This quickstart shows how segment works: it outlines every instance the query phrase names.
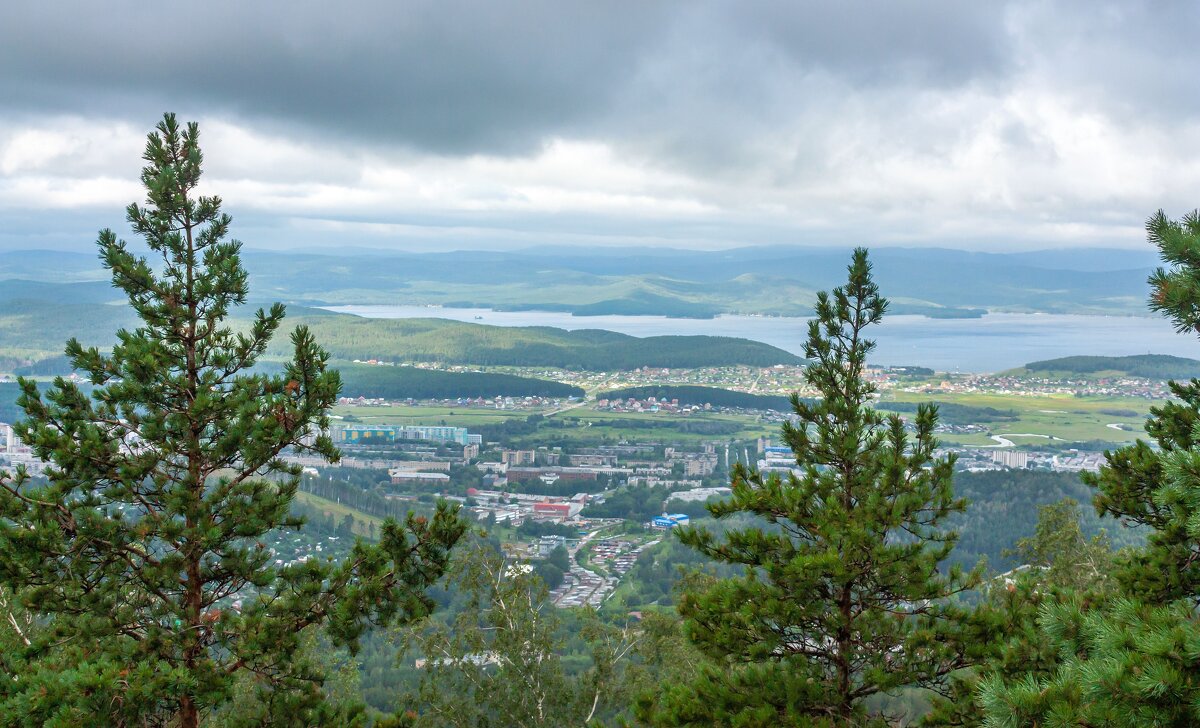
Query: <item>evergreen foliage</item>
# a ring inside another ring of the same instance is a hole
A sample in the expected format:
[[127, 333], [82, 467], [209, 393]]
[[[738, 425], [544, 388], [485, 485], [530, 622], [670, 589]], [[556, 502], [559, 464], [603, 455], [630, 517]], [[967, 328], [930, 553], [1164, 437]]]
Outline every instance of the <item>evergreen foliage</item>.
[[1021, 566], [989, 580], [981, 590], [983, 599], [967, 620], [967, 652], [973, 667], [955, 674], [949, 697], [935, 700], [932, 711], [921, 720], [926, 726], [980, 726], [986, 717], [980, 703], [975, 699], [981, 685], [1018, 681], [1038, 681], [1050, 679], [1060, 667], [1059, 645], [1045, 637], [1038, 626], [1041, 613], [1076, 603], [1093, 602], [1111, 597], [1115, 586], [1108, 577], [1115, 559], [1104, 531], [1089, 538], [1083, 533], [1083, 512], [1075, 500], [1066, 497], [1060, 501], [1040, 506], [1032, 535], [1017, 540], [1010, 555], [1018, 558]]
[[[0, 714], [24, 725], [167, 725], [192, 728], [231, 698], [235, 685], [247, 678], [274, 722], [291, 725], [352, 722], [355, 718], [323, 700], [321, 668], [300, 654], [305, 627], [323, 626], [334, 643], [353, 648], [369, 624], [406, 622], [424, 616], [432, 606], [425, 591], [445, 570], [449, 551], [466, 529], [453, 509], [441, 506], [433, 517], [386, 522], [377, 545], [357, 544], [345, 562], [316, 561], [276, 568], [262, 540], [276, 529], [301, 526], [289, 513], [301, 471], [278, 458], [285, 447], [336, 461], [339, 452], [322, 432], [341, 383], [307, 328], [292, 332], [289, 359], [280, 375], [246, 373], [267, 348], [285, 316], [281, 304], [257, 312], [247, 332], [235, 333], [224, 324], [232, 308], [246, 302], [247, 280], [236, 241], [225, 241], [231, 221], [217, 197], [195, 195], [203, 166], [196, 123], [183, 127], [168, 113], [148, 137], [141, 179], [147, 194], [146, 205], [130, 204], [126, 218], [159, 260], [154, 264], [133, 254], [109, 229], [99, 233], [100, 258], [139, 319], [138, 328], [121, 330], [110, 355], [69, 340], [65, 354], [94, 387], [89, 395], [63, 377], [42, 393], [32, 381], [21, 380], [19, 435], [49, 466], [46, 485], [31, 483], [22, 472], [0, 481], [0, 578], [43, 623], [27, 648], [0, 655], [8, 679], [0, 681]], [[244, 596], [240, 611], [229, 603]]]
[[[1195, 608], [1200, 589], [1200, 379], [1170, 384], [1176, 399], [1152, 410], [1146, 428], [1158, 449], [1142, 441], [1108, 454], [1108, 464], [1086, 480], [1098, 490], [1094, 501], [1097, 511], [1149, 529], [1146, 546], [1122, 557], [1114, 573], [1119, 596], [1099, 602], [1082, 596], [1044, 606], [1038, 620], [1042, 638], [1057, 649], [1062, 662], [1052, 674], [983, 680], [978, 697], [991, 727], [1035, 724], [1139, 726], [1196, 725], [1200, 718], [1200, 625]], [[1161, 210], [1147, 222], [1148, 239], [1157, 246], [1168, 267], [1152, 274], [1150, 308], [1171, 317], [1180, 332], [1198, 332], [1200, 314], [1200, 213], [1193, 212], [1179, 222], [1168, 220]]]
[[1106, 533], [1102, 532], [1088, 539], [1084, 534], [1080, 522], [1080, 510], [1077, 502], [1068, 498], [1058, 502], [1041, 506], [1034, 535], [1018, 540], [1011, 552], [1020, 563], [1044, 571], [1042, 581], [1076, 592], [1094, 587], [1107, 579], [1112, 550]]
[[737, 465], [732, 474], [732, 497], [708, 506], [717, 519], [750, 513], [760, 521], [716, 535], [703, 527], [679, 529], [679, 539], [715, 561], [746, 566], [744, 576], [722, 579], [698, 579], [678, 602], [690, 637], [711, 660], [691, 683], [666, 686], [657, 706], [641, 705], [641, 718], [658, 725], [860, 725], [886, 722], [865, 703], [877, 695], [913, 687], [944, 688], [951, 673], [967, 664], [959, 634], [965, 613], [948, 598], [974, 585], [978, 572], [965, 575], [956, 567], [941, 575], [938, 566], [951, 552], [956, 536], [942, 527], [946, 518], [965, 507], [952, 491], [953, 458], [934, 458], [936, 409], [922, 406], [915, 419], [915, 436], [910, 440], [898, 415], [885, 418], [869, 405], [875, 389], [862, 375], [873, 343], [864, 337], [867, 327], [880, 321], [887, 306], [872, 278], [865, 249], [855, 250], [847, 284], [817, 298], [817, 317], [809, 326], [806, 380], [823, 396], [817, 403], [791, 402], [799, 424], [784, 424], [783, 438], [794, 451], [801, 474], [765, 475]]

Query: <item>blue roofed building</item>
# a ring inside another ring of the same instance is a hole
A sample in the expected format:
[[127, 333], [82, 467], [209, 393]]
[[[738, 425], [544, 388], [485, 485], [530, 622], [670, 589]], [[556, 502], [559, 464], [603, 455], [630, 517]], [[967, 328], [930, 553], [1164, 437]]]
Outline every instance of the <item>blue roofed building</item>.
[[668, 514], [664, 513], [663, 515], [654, 517], [650, 523], [651, 528], [667, 530], [679, 525], [687, 525], [690, 520], [689, 516], [685, 514]]

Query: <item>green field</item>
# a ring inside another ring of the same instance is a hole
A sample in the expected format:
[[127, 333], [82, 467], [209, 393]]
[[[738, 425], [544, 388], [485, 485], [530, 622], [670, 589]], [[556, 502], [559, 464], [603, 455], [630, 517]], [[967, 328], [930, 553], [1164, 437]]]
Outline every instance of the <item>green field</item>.
[[[619, 440], [641, 440], [701, 441], [719, 439], [750, 439], [778, 434], [779, 425], [761, 421], [755, 416], [709, 413], [682, 416], [664, 413], [646, 413], [638, 414], [605, 412], [588, 409], [579, 409], [561, 415], [564, 422], [576, 424], [576, 436], [590, 440], [614, 439]], [[706, 424], [713, 424], [716, 429], [706, 431]]]
[[937, 437], [938, 441], [944, 445], [967, 446], [985, 445], [992, 446], [996, 445], [995, 441], [985, 434], [965, 433], [967, 434], [942, 433], [938, 433]]
[[383, 519], [370, 515], [349, 507], [303, 491], [296, 491], [296, 500], [313, 508], [319, 509], [327, 515], [333, 516], [335, 521], [339, 522], [349, 515], [354, 519], [353, 533], [362, 536], [369, 536], [369, 525], [373, 522], [378, 530], [383, 525]]
[[[683, 416], [666, 413], [625, 413], [598, 411], [586, 405], [555, 412], [544, 410], [497, 410], [426, 406], [336, 407], [333, 414], [353, 417], [370, 424], [443, 424], [471, 428], [541, 414], [560, 423], [527, 438], [534, 445], [539, 437], [563, 436], [582, 442], [619, 441], [624, 440], [669, 441], [742, 440], [778, 435], [780, 425], [755, 416], [708, 412]], [[1003, 435], [1018, 445], [1035, 445], [1054, 441], [1128, 443], [1145, 436], [1141, 424], [1154, 403], [1146, 399], [1123, 397], [1078, 397], [1067, 395], [1026, 396], [991, 394], [946, 394], [926, 395], [898, 392], [890, 400], [901, 402], [939, 402], [1016, 412], [1013, 420], [983, 423], [986, 433], [941, 434], [938, 439], [952, 445], [994, 445], [989, 435]]]
[[710, 413], [682, 416], [664, 413], [619, 413], [596, 411], [585, 405], [553, 412], [545, 410], [495, 410], [424, 406], [391, 406], [375, 407], [337, 406], [332, 414], [343, 417], [349, 415], [364, 423], [377, 424], [418, 424], [469, 427], [499, 423], [511, 419], [524, 419], [532, 415], [540, 414], [561, 422], [528, 437], [533, 444], [541, 437], [565, 436], [582, 442], [641, 440], [699, 441], [717, 439], [750, 439], [778, 434], [779, 424], [761, 422], [756, 416]]
[[[1146, 436], [1141, 426], [1154, 402], [1147, 399], [1124, 397], [1077, 397], [1070, 395], [1053, 395], [1031, 396], [988, 394], [948, 394], [926, 395], [898, 392], [894, 401], [929, 401], [953, 403], [975, 407], [987, 407], [1016, 411], [1016, 419], [1012, 421], [984, 423], [990, 434], [1005, 436], [1020, 446], [1045, 442], [1046, 438], [1024, 437], [1020, 435], [1041, 435], [1069, 442], [1102, 441], [1116, 443], [1127, 443]], [[994, 444], [994, 440], [982, 435], [947, 435], [939, 436], [945, 443], [964, 444]], [[1117, 429], [1108, 425], [1121, 425], [1128, 429]]]
[[425, 406], [352, 406], [340, 405], [333, 408], [332, 413], [335, 417], [352, 416], [363, 423], [386, 425], [441, 425], [466, 427], [497, 423], [510, 419], [522, 419], [535, 414], [545, 414], [546, 410], [533, 409], [513, 410], [504, 410], [477, 408]]

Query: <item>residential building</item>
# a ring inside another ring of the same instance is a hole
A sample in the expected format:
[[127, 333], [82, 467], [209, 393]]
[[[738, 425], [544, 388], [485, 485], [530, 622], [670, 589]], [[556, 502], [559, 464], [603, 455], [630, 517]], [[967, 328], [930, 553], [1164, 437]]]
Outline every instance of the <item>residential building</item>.
[[503, 463], [510, 466], [530, 466], [535, 464], [536, 460], [536, 452], [533, 450], [503, 450], [501, 458]]

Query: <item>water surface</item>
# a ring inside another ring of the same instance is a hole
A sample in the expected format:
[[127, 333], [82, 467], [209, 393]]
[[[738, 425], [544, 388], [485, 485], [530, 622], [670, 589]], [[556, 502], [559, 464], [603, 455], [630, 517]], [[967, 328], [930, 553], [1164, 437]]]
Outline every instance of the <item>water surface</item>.
[[[1014, 368], [1032, 361], [1075, 355], [1120, 356], [1138, 354], [1167, 354], [1200, 359], [1200, 339], [1175, 333], [1170, 323], [1161, 318], [1048, 314], [991, 313], [976, 319], [935, 319], [912, 315], [889, 316], [870, 333], [878, 345], [870, 362], [885, 365], [920, 365], [943, 371], [991, 372]], [[475, 309], [390, 305], [330, 306], [329, 310], [373, 318], [438, 318], [501, 326], [547, 326], [565, 329], [605, 329], [641, 337], [659, 335], [717, 335], [754, 339], [802, 355], [808, 320], [803, 318], [722, 315], [713, 319], [680, 319], [657, 316], [628, 316], [616, 315], [577, 317], [567, 313], [536, 311], [498, 312], [487, 309]]]

